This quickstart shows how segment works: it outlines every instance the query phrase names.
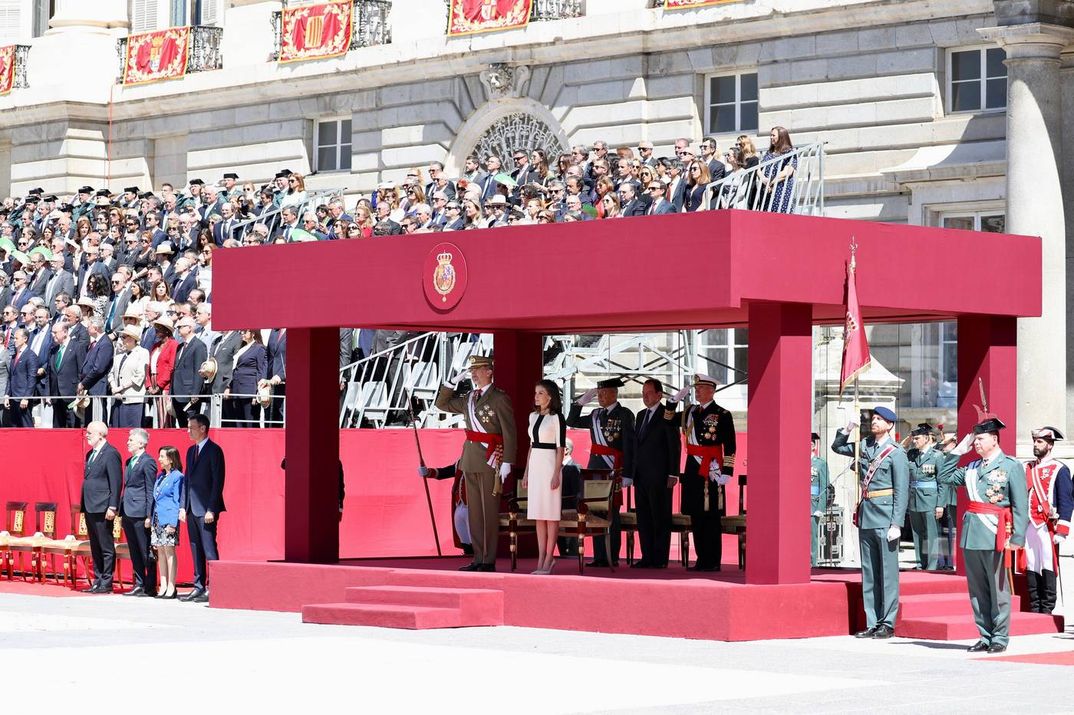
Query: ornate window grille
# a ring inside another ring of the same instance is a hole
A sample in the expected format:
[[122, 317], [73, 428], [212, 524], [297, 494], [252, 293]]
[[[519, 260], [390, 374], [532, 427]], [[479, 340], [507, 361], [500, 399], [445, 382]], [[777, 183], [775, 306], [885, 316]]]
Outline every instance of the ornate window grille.
[[515, 113], [497, 120], [489, 127], [470, 153], [483, 158], [489, 155], [495, 155], [500, 157], [505, 171], [511, 172], [516, 168], [512, 160], [513, 152], [520, 149], [529, 152], [539, 149], [544, 151], [550, 165], [554, 164], [556, 157], [567, 149], [567, 145], [543, 122], [532, 115], [521, 113]]
[[535, 21], [555, 20], [582, 17], [584, 13], [584, 0], [534, 0], [531, 11], [530, 20]]
[[30, 47], [29, 45], [16, 45], [15, 52], [15, 76], [13, 80], [13, 88], [25, 88], [29, 87], [27, 74], [28, 58]]
[[[349, 50], [365, 47], [391, 44], [391, 30], [389, 22], [389, 16], [392, 4], [391, 0], [353, 0], [354, 9], [352, 15], [352, 37]], [[278, 60], [282, 39], [282, 11], [276, 11], [270, 16], [274, 39], [274, 49], [269, 58], [271, 62]]]
[[[191, 73], [221, 69], [223, 65], [221, 47], [224, 28], [212, 26], [192, 26], [191, 32], [187, 66], [187, 73]], [[116, 43], [116, 47], [118, 59], [118, 74], [116, 84], [122, 84], [128, 41], [128, 37], [120, 37]]]

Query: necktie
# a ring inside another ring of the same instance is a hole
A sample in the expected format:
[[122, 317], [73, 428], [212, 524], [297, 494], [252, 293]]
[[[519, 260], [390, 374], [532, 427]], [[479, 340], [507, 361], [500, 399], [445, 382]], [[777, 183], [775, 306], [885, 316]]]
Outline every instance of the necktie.
[[113, 300], [109, 308], [109, 309], [106, 321], [106, 331], [111, 331], [112, 329], [113, 321], [116, 309], [116, 305], [118, 301], [118, 294]]
[[92, 463], [97, 455], [98, 451], [97, 449], [92, 449], [89, 458], [86, 463]]
[[57, 371], [59, 370], [62, 362], [63, 356], [65, 350], [65, 346], [61, 344], [57, 353], [57, 355], [55, 367]]
[[643, 436], [645, 434], [651, 417], [654, 410], [648, 409], [645, 418], [642, 425], [641, 432]]

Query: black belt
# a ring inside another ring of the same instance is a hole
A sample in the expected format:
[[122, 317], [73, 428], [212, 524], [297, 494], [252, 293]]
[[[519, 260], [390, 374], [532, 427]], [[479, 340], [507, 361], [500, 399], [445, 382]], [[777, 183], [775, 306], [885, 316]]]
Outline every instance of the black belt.
[[554, 443], [532, 442], [530, 446], [534, 449], [557, 449], [560, 447]]

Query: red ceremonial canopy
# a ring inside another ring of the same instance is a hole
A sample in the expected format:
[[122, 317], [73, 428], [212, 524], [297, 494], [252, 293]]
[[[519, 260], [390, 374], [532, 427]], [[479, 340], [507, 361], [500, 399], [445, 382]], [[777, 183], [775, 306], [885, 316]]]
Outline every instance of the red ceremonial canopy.
[[127, 86], [180, 78], [186, 74], [189, 47], [190, 27], [174, 27], [166, 30], [130, 35], [127, 44], [123, 80], [123, 85]]
[[340, 0], [335, 2], [284, 9], [282, 13], [282, 26], [279, 62], [284, 63], [334, 57], [346, 54], [350, 47], [352, 36], [352, 23], [353, 4], [351, 0]]
[[448, 32], [448, 36], [456, 36], [524, 27], [528, 24], [532, 6], [532, 0], [451, 0]]

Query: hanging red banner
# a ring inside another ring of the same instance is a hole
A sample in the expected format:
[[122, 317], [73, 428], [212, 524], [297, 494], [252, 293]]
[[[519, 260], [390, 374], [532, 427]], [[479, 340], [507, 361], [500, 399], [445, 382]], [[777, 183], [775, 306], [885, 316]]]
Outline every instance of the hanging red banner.
[[0, 96], [7, 95], [13, 88], [16, 71], [16, 45], [10, 45], [8, 46], [0, 47]]
[[669, 10], [690, 9], [723, 4], [728, 4], [743, 1], [741, 0], [665, 0], [665, 9]]
[[533, 0], [451, 0], [448, 29], [448, 36], [457, 36], [525, 27], [529, 21]]
[[174, 27], [166, 30], [130, 35], [127, 42], [123, 79], [123, 86], [136, 85], [181, 78], [186, 74], [189, 53], [190, 35], [190, 27]]
[[284, 63], [334, 57], [346, 54], [350, 47], [352, 36], [353, 0], [342, 0], [323, 4], [286, 8], [282, 12], [281, 44], [278, 62]]

